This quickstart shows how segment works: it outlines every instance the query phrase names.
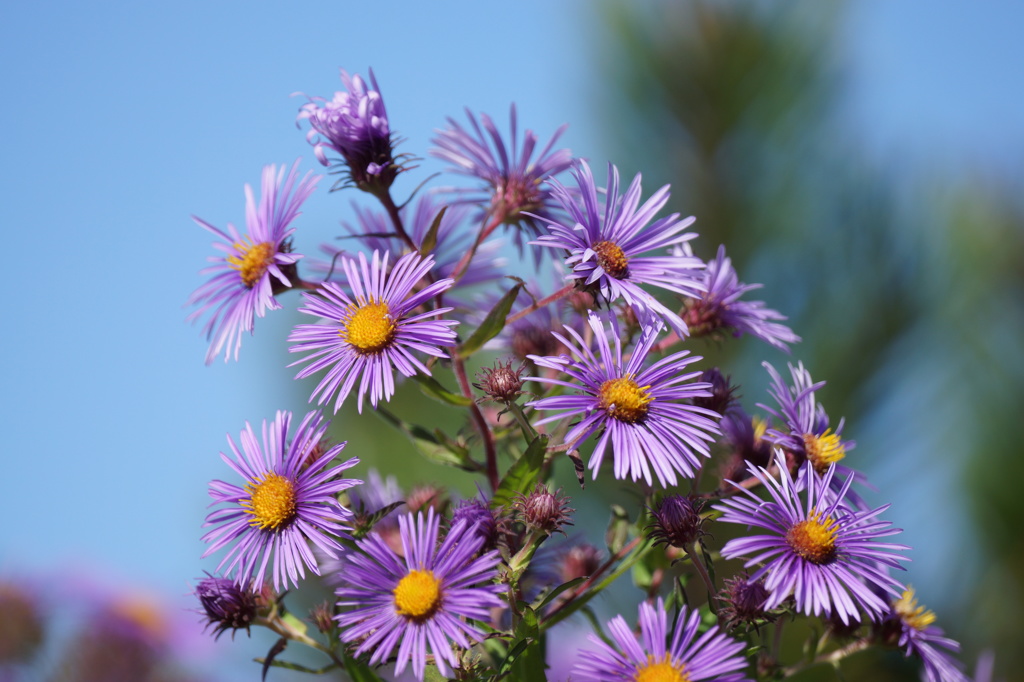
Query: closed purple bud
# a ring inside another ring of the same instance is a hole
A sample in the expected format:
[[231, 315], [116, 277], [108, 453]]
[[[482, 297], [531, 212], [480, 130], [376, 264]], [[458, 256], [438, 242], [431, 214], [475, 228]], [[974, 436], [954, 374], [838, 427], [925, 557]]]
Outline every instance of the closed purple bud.
[[248, 632], [252, 622], [256, 617], [259, 606], [265, 602], [263, 596], [248, 589], [243, 589], [232, 579], [210, 576], [201, 580], [195, 591], [208, 621], [207, 625], [213, 627], [216, 639], [227, 630], [233, 631], [244, 628]]
[[561, 494], [561, 488], [552, 493], [544, 484], [537, 484], [536, 488], [528, 495], [519, 495], [514, 503], [514, 508], [518, 511], [525, 522], [531, 529], [545, 532], [549, 535], [560, 531], [565, 536], [562, 526], [567, 525], [573, 525], [570, 520], [570, 514], [576, 510], [568, 507], [569, 498]]
[[649, 526], [651, 538], [655, 538], [655, 544], [665, 544], [681, 548], [688, 548], [705, 533], [702, 528], [703, 520], [699, 514], [703, 505], [701, 501], [677, 495], [668, 495], [663, 498], [651, 512], [654, 523]]

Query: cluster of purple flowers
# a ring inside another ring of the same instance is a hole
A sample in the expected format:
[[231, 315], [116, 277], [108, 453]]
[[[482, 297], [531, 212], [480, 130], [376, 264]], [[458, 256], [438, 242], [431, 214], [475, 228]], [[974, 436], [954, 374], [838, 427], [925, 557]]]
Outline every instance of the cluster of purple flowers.
[[[539, 634], [501, 633], [507, 618], [525, 619], [525, 593], [551, 618], [592, 585], [591, 581], [553, 601], [526, 583], [544, 572], [524, 573], [540, 544], [572, 522], [567, 498], [547, 488], [551, 456], [524, 473], [529, 457], [512, 447], [517, 472], [501, 480], [497, 462], [499, 419], [511, 411], [529, 445], [573, 456], [581, 484], [585, 467], [595, 480], [607, 459], [614, 478], [638, 484], [652, 513], [646, 538], [676, 558], [687, 554], [723, 608], [719, 625], [708, 625], [701, 610], [663, 601], [654, 587], [639, 612], [639, 640], [620, 615], [578, 660], [573, 675], [580, 680], [747, 680], [743, 642], [731, 636], [791, 611], [852, 627], [870, 621], [876, 639], [922, 658], [928, 680], [962, 679], [953, 643], [890, 571], [903, 569], [905, 546], [882, 541], [898, 533], [850, 487], [864, 477], [840, 462], [853, 447], [815, 397], [821, 387], [801, 365], [790, 366], [791, 386], [767, 363], [777, 408], [764, 406], [769, 418], [758, 422], [739, 407], [733, 386], [717, 371], [696, 369], [702, 357], [672, 345], [698, 336], [748, 335], [784, 352], [800, 341], [777, 311], [743, 297], [758, 286], [741, 283], [723, 247], [706, 263], [692, 253], [694, 217], [658, 216], [670, 198], [667, 185], [644, 200], [640, 174], [621, 192], [618, 168], [609, 163], [606, 187], [598, 187], [588, 164], [555, 147], [561, 128], [536, 155], [538, 137], [527, 129], [520, 145], [514, 106], [509, 146], [486, 114], [438, 132], [431, 154], [480, 184], [476, 189], [444, 188], [422, 198], [412, 211], [394, 203], [390, 188], [403, 166], [376, 80], [341, 73], [345, 89], [331, 100], [313, 97], [299, 111], [317, 160], [381, 201], [381, 213], [356, 207], [357, 223], [345, 226], [358, 250], [323, 247], [331, 261], [312, 264], [322, 281], [300, 279], [291, 225], [319, 178], [267, 166], [259, 205], [246, 185], [246, 234], [196, 221], [219, 238], [207, 281], [190, 296], [193, 320], [207, 315], [208, 362], [221, 353], [237, 360], [242, 335], [289, 289], [304, 289], [301, 313], [313, 317], [288, 336], [300, 379], [320, 377], [309, 398], [338, 411], [353, 392], [377, 411], [396, 394], [396, 375], [419, 378], [446, 396], [431, 373], [450, 364], [464, 394], [449, 401], [467, 408], [474, 437], [435, 438], [467, 470], [486, 472], [492, 489], [446, 513], [439, 505], [417, 503], [373, 472], [370, 486], [342, 476], [359, 461], [339, 459], [346, 444], [327, 441], [328, 423], [320, 411], [309, 412], [293, 430], [291, 413], [281, 412], [258, 433], [248, 424], [223, 458], [243, 483], [211, 482], [206, 555], [227, 550], [216, 570], [196, 591], [216, 634], [264, 623], [288, 637], [303, 638], [275, 619], [279, 590], [298, 585], [308, 569], [338, 586], [334, 603], [314, 620], [355, 658], [373, 667], [389, 661], [422, 681], [430, 664], [442, 675], [481, 663], [470, 650], [491, 636], [527, 642]], [[561, 288], [545, 297], [520, 283], [502, 298], [493, 291], [505, 262], [490, 234], [505, 224], [522, 250], [533, 245], [535, 268], [543, 254], [557, 253]], [[730, 578], [721, 597], [695, 554], [712, 519], [757, 530], [724, 543], [722, 559], [744, 559], [746, 572]], [[485, 415], [466, 378], [464, 357], [501, 333], [495, 342], [519, 356], [482, 372], [478, 389], [503, 410]], [[734, 462], [717, 492], [697, 493], [702, 471], [721, 435]], [[640, 543], [639, 537], [601, 565], [595, 547], [580, 555], [578, 571], [561, 571], [562, 589], [598, 575]], [[692, 481], [690, 498], [671, 493], [683, 478]], [[487, 460], [482, 465], [471, 458], [478, 442]], [[466, 338], [487, 337], [466, 352]], [[574, 187], [555, 178], [570, 170]]]

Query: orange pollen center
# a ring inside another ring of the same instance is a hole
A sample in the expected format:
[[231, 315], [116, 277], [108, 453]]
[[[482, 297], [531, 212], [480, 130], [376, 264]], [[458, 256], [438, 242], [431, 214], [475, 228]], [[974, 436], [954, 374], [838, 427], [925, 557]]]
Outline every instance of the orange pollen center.
[[836, 550], [835, 539], [837, 531], [837, 524], [833, 519], [825, 517], [824, 521], [816, 510], [812, 510], [809, 518], [799, 522], [789, 529], [786, 535], [786, 539], [791, 548], [800, 556], [812, 563], [819, 565], [831, 563], [836, 558]]
[[903, 622], [919, 631], [923, 631], [937, 620], [934, 612], [927, 610], [923, 606], [919, 606], [915, 597], [913, 588], [908, 586], [906, 591], [902, 595], [901, 599], [897, 600], [894, 605], [894, 609]]
[[436, 612], [441, 603], [441, 583], [430, 570], [412, 570], [400, 580], [393, 591], [395, 607], [398, 613], [413, 620], [420, 621], [426, 620]]
[[685, 666], [681, 664], [672, 664], [669, 656], [667, 653], [662, 660], [657, 660], [652, 656], [648, 656], [648, 663], [636, 669], [632, 682], [690, 682], [690, 678], [685, 672]]
[[242, 254], [238, 256], [228, 256], [226, 260], [231, 268], [238, 270], [244, 285], [248, 288], [252, 289], [271, 265], [275, 254], [275, 246], [269, 242], [263, 242], [252, 246], [247, 237], [244, 241], [235, 243], [234, 247]]
[[837, 462], [845, 457], [845, 449], [838, 434], [830, 433], [831, 429], [827, 429], [820, 437], [813, 434], [804, 434], [803, 438], [806, 455], [818, 473], [824, 473], [832, 463]]
[[590, 246], [597, 256], [598, 264], [602, 267], [609, 276], [618, 279], [622, 279], [629, 274], [628, 265], [628, 259], [622, 249], [617, 245], [609, 241], [602, 241]]
[[249, 521], [250, 525], [265, 529], [275, 530], [291, 521], [296, 516], [297, 498], [293, 482], [288, 478], [271, 472], [260, 481], [246, 485], [245, 489], [250, 495], [249, 500], [243, 500], [239, 503], [253, 518]]
[[341, 337], [355, 348], [360, 354], [373, 354], [378, 353], [390, 346], [395, 336], [397, 326], [386, 302], [376, 302], [372, 300], [368, 303], [351, 306], [346, 315], [341, 321], [345, 328], [338, 333]]
[[654, 399], [649, 393], [650, 386], [641, 387], [632, 379], [628, 377], [622, 377], [605, 381], [598, 390], [599, 407], [606, 411], [608, 415], [620, 421], [633, 424], [644, 420], [649, 410], [649, 405]]

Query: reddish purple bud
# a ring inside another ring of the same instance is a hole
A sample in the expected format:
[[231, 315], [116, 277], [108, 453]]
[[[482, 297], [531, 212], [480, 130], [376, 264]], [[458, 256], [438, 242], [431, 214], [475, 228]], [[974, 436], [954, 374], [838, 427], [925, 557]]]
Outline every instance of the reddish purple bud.
[[701, 501], [678, 495], [668, 495], [661, 499], [651, 512], [653, 523], [649, 526], [650, 536], [656, 540], [655, 544], [665, 544], [686, 549], [706, 533], [702, 529], [703, 521], [699, 513], [703, 505]]
[[529, 528], [542, 531], [549, 535], [559, 532], [565, 535], [562, 525], [572, 525], [570, 514], [576, 510], [568, 507], [569, 498], [561, 494], [561, 488], [552, 493], [545, 485], [538, 483], [534, 491], [527, 495], [519, 495], [513, 505]]

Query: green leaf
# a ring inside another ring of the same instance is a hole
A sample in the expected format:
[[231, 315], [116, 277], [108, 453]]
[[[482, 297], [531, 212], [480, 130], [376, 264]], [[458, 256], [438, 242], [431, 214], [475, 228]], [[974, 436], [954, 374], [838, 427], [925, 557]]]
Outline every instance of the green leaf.
[[445, 682], [449, 679], [441, 674], [436, 666], [437, 665], [427, 665], [424, 670], [424, 682]]
[[385, 408], [378, 406], [376, 414], [406, 435], [423, 455], [429, 460], [436, 463], [460, 468], [467, 471], [476, 472], [481, 470], [481, 465], [470, 457], [468, 449], [457, 444], [437, 429], [432, 433], [424, 427], [404, 421]]
[[530, 444], [527, 449], [510, 468], [501, 481], [491, 500], [491, 506], [496, 509], [509, 506], [517, 494], [525, 494], [534, 487], [539, 478], [544, 459], [548, 440], [546, 435], [538, 435]]
[[520, 279], [512, 277], [517, 282], [499, 301], [488, 314], [484, 321], [463, 344], [459, 347], [458, 352], [462, 358], [468, 357], [478, 350], [489, 340], [502, 331], [513, 304], [525, 283]]
[[560, 585], [556, 587], [547, 594], [543, 594], [538, 598], [539, 602], [535, 599], [535, 605], [532, 607], [536, 610], [541, 610], [564, 592], [569, 589], [573, 588], [587, 580], [587, 577], [579, 577]]
[[500, 677], [510, 672], [510, 680], [546, 680], [545, 647], [545, 639], [540, 636], [539, 622], [535, 611], [523, 601], [516, 603], [522, 615], [515, 628], [509, 648], [509, 652], [497, 670]]
[[378, 676], [370, 666], [360, 661], [350, 654], [347, 650], [343, 650], [341, 658], [344, 664], [344, 669], [353, 682], [383, 682], [382, 678]]
[[609, 550], [610, 554], [614, 555], [624, 547], [628, 538], [629, 531], [631, 524], [629, 516], [625, 509], [619, 505], [613, 504], [611, 508], [612, 515], [605, 536], [606, 544]]
[[440, 210], [436, 216], [422, 242], [419, 248], [420, 255], [426, 256], [432, 252], [436, 246], [438, 230], [448, 207], [444, 206]]
[[434, 378], [417, 372], [412, 378], [419, 383], [424, 394], [437, 400], [444, 403], [461, 407], [467, 407], [472, 403], [471, 399], [459, 394], [454, 393], [448, 390]]

